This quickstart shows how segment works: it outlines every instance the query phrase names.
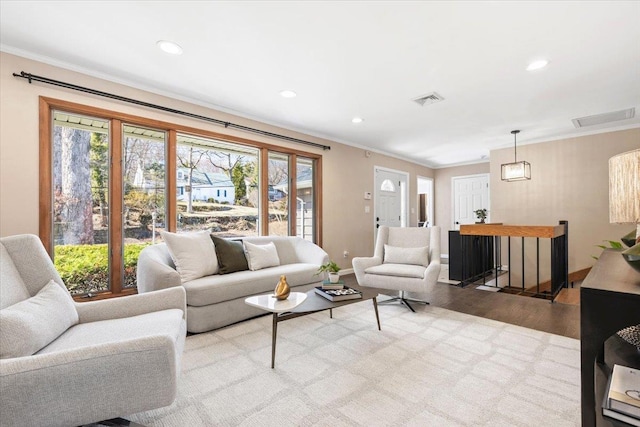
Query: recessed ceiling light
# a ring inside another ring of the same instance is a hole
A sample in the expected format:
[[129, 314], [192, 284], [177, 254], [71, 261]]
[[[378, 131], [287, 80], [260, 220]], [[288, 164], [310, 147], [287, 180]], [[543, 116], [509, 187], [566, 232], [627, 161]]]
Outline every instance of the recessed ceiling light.
[[180, 55], [183, 53], [183, 49], [177, 44], [174, 42], [169, 41], [165, 40], [161, 40], [157, 42], [157, 46], [162, 50], [167, 53], [175, 55]]
[[352, 119], [352, 123], [357, 124], [361, 123], [365, 120], [359, 117], [355, 117]]
[[291, 90], [282, 90], [280, 93], [281, 96], [285, 98], [295, 98], [297, 95], [297, 93]]
[[532, 62], [527, 66], [526, 70], [528, 71], [532, 71], [536, 70], [541, 69], [547, 66], [549, 61], [543, 59], [541, 60], [537, 60]]

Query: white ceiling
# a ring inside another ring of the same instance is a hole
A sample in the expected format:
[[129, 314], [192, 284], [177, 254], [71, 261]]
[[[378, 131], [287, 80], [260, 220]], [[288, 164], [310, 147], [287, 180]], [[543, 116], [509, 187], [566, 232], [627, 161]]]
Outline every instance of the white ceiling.
[[[640, 1], [422, 2], [355, 1], [351, 2], [265, 1], [260, 2], [148, 1], [5, 1], [0, 1], [0, 47], [3, 51], [35, 59], [318, 136], [387, 153], [435, 168], [482, 161], [492, 149], [514, 146], [510, 130], [519, 128], [518, 145], [578, 135], [640, 126]], [[571, 119], [630, 108], [636, 107], [636, 118], [576, 130]], [[157, 49], [156, 42], [162, 39], [175, 41], [185, 50], [182, 56], [171, 56]], [[420, 107], [411, 100], [436, 90], [445, 101]], [[524, 70], [530, 61], [540, 58], [549, 59], [547, 68], [533, 72]], [[292, 89], [299, 95], [291, 100], [278, 96], [282, 89]], [[365, 119], [359, 126], [350, 122], [355, 115]]]

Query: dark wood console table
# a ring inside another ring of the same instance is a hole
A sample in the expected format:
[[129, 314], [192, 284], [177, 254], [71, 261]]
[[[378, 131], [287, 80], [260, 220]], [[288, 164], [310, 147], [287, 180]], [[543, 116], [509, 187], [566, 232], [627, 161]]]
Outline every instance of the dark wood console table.
[[611, 249], [604, 251], [581, 286], [580, 296], [581, 354], [581, 411], [583, 427], [627, 425], [621, 422], [602, 415], [601, 407], [608, 377], [614, 363], [621, 364], [640, 369], [640, 358], [635, 350], [631, 356], [626, 357], [615, 354], [605, 353], [605, 342], [618, 331], [626, 327], [640, 324], [640, 274], [631, 268], [624, 260], [619, 252]]

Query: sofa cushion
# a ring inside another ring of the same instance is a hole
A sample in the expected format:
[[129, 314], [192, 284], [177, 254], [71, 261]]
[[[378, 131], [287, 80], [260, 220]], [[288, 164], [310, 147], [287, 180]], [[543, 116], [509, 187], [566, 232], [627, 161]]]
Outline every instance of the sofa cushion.
[[401, 264], [420, 265], [426, 267], [429, 263], [429, 246], [417, 247], [403, 247], [393, 246], [385, 244], [384, 247], [384, 263], [397, 264]]
[[33, 354], [53, 341], [70, 327], [78, 323], [78, 315], [70, 294], [58, 284], [52, 280], [34, 296], [15, 304], [0, 311], [0, 357], [5, 358], [28, 356]]
[[271, 242], [262, 245], [258, 245], [244, 241], [244, 248], [248, 264], [250, 270], [254, 271], [263, 269], [269, 267], [279, 266], [280, 262], [275, 244]]
[[161, 235], [167, 246], [169, 252], [183, 283], [192, 280], [208, 275], [217, 274], [219, 269], [214, 244], [210, 236], [209, 231], [204, 231], [185, 233], [174, 233], [161, 231]]
[[378, 265], [365, 269], [365, 274], [370, 274], [388, 276], [392, 276], [423, 279], [426, 268], [421, 266], [405, 264], [387, 264]]
[[145, 337], [160, 335], [169, 335], [173, 341], [177, 341], [179, 335], [186, 333], [182, 327], [183, 311], [179, 309], [169, 309], [160, 311], [129, 317], [77, 324], [69, 329], [49, 345], [40, 350], [37, 354], [41, 354], [119, 342], [130, 340], [134, 346], [134, 340]]
[[244, 271], [249, 269], [248, 263], [245, 254], [243, 245], [241, 241], [234, 241], [225, 239], [211, 235], [211, 239], [213, 240], [218, 261], [220, 274], [226, 274], [238, 271]]
[[227, 275], [219, 275], [200, 278], [183, 284], [187, 295], [187, 306], [205, 306], [239, 298], [243, 298], [257, 294], [273, 293], [281, 275], [285, 275], [288, 283], [291, 288], [302, 285], [322, 281], [316, 274], [319, 265], [302, 263], [296, 263], [267, 268], [257, 271], [242, 271]]
[[3, 284], [0, 287], [0, 310], [24, 300], [28, 299], [30, 295], [24, 282], [4, 245], [0, 242], [0, 282]]

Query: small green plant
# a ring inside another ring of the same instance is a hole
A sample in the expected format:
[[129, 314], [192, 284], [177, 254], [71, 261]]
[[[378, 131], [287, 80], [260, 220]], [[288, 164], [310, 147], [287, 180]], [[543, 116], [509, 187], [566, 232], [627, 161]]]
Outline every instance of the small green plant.
[[487, 217], [488, 212], [487, 209], [478, 209], [474, 211], [474, 213], [478, 219], [482, 222], [484, 222], [484, 221]]
[[[602, 245], [594, 245], [604, 250], [610, 248], [618, 250], [623, 249], [623, 247], [622, 243], [615, 241], [607, 240], [603, 240], [603, 242], [607, 242], [610, 246]], [[598, 260], [599, 257], [592, 255], [592, 258]]]
[[320, 274], [324, 272], [333, 273], [337, 273], [342, 269], [333, 261], [329, 261], [329, 262], [319, 267], [319, 268], [316, 274]]

